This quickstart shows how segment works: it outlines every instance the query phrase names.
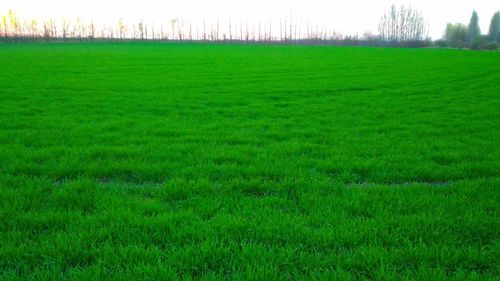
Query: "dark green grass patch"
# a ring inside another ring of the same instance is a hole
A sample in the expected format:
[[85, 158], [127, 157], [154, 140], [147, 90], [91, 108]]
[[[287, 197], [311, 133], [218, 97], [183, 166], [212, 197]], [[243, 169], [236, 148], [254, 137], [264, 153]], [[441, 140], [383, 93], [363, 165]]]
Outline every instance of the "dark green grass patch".
[[497, 280], [500, 272], [500, 53], [429, 49], [391, 49], [290, 46], [201, 45], [149, 43], [0, 45], [0, 280]]

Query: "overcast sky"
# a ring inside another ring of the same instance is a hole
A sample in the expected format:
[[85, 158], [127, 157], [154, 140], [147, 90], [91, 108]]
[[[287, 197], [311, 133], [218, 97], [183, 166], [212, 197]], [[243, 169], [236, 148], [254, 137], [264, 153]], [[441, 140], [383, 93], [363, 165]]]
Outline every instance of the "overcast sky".
[[395, 0], [306, 0], [302, 1], [294, 0], [179, 0], [175, 1], [165, 0], [143, 0], [135, 1], [113, 0], [0, 0], [0, 14], [5, 14], [8, 9], [13, 9], [23, 18], [47, 19], [74, 18], [91, 19], [101, 22], [115, 22], [119, 17], [131, 21], [142, 19], [157, 22], [177, 18], [199, 21], [204, 18], [208, 20], [212, 19], [252, 22], [275, 20], [285, 16], [292, 17], [302, 23], [309, 21], [343, 33], [352, 34], [361, 34], [365, 31], [376, 32], [380, 16], [393, 4], [408, 4], [422, 12], [429, 23], [429, 35], [434, 39], [440, 38], [447, 22], [457, 22], [468, 23], [473, 9], [478, 11], [480, 18], [480, 25], [483, 32], [487, 31], [490, 20], [494, 12], [500, 9], [500, 1], [492, 0]]

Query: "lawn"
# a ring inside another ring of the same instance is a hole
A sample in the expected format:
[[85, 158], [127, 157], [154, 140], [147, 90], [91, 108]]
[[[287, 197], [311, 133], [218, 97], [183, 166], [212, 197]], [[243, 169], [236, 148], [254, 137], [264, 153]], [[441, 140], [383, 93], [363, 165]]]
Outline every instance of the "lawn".
[[441, 49], [399, 49], [309, 46], [136, 43], [72, 43], [64, 44], [0, 44], [0, 280], [454, 280], [499, 280], [500, 265], [500, 53]]

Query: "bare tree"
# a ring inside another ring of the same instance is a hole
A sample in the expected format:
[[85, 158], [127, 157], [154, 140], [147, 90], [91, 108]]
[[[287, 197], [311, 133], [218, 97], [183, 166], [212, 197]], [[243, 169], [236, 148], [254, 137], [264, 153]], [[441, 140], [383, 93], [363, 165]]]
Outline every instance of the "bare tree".
[[2, 19], [0, 22], [0, 34], [2, 37], [6, 37], [7, 36], [6, 27], [4, 24], [4, 20], [3, 19], [5, 17], [2, 17]]
[[250, 35], [249, 31], [248, 22], [246, 25], [246, 30], [245, 39], [248, 44], [249, 38], [250, 40]]
[[38, 37], [38, 22], [34, 19], [33, 18], [30, 22], [29, 27], [30, 32], [29, 32], [31, 37], [35, 38]]
[[203, 35], [203, 41], [207, 41], [207, 27], [205, 21], [205, 19], [203, 19], [203, 32], [202, 37]]
[[89, 38], [94, 39], [95, 37], [96, 28], [93, 20], [91, 20], [89, 27]]
[[2, 19], [3, 24], [4, 34], [7, 37], [17, 37], [21, 35], [22, 31], [21, 25], [19, 19], [17, 15], [13, 10], [9, 10], [6, 16], [3, 16]]
[[218, 41], [219, 39], [219, 30], [220, 32], [219, 28], [220, 28], [219, 24], [219, 20], [218, 19], [216, 25], [216, 29], [215, 34], [216, 32], [215, 40]]
[[56, 24], [54, 20], [47, 20], [49, 21], [45, 21], [43, 27], [43, 34], [44, 38], [48, 39], [57, 37], [57, 33]]
[[69, 35], [68, 32], [69, 34], [70, 21], [68, 19], [64, 19], [63, 17], [61, 25], [62, 31], [62, 35], [63, 39], [65, 39], [70, 36]]
[[183, 21], [181, 20], [176, 21], [178, 22], [178, 37], [179, 41], [182, 41], [184, 39], [183, 26]]
[[287, 27], [288, 29], [287, 24], [287, 19], [285, 15], [284, 20], [283, 28], [284, 30], [284, 41], [287, 41]]
[[269, 29], [268, 33], [267, 40], [270, 40], [268, 41], [272, 40], [272, 20], [269, 20]]
[[411, 7], [402, 5], [398, 8], [394, 5], [392, 5], [390, 10], [383, 15], [379, 23], [379, 34], [382, 39], [389, 42], [395, 42], [422, 41], [427, 39], [427, 26], [424, 18], [420, 12]]
[[86, 26], [82, 21], [80, 17], [79, 16], [76, 20], [76, 21], [73, 28], [73, 37], [76, 37], [80, 39], [84, 37], [85, 37], [86, 30]]
[[243, 41], [243, 24], [240, 20], [240, 41]]
[[145, 36], [145, 26], [143, 20], [141, 20], [138, 24], [139, 39], [144, 40]]
[[126, 30], [127, 29], [123, 18], [120, 18], [118, 23], [119, 27], [118, 25], [119, 38], [122, 39], [124, 38]]
[[280, 16], [279, 29], [279, 41], [282, 41], [283, 40], [282, 31], [282, 19]]

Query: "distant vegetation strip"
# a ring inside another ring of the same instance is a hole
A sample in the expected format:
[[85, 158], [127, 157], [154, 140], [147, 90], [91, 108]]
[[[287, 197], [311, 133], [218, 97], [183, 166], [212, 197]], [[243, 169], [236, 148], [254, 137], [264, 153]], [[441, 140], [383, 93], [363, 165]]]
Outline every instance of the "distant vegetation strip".
[[447, 25], [442, 39], [432, 41], [428, 34], [428, 24], [421, 12], [409, 6], [398, 6], [392, 5], [382, 16], [378, 25], [378, 33], [366, 32], [362, 34], [349, 35], [338, 32], [327, 27], [309, 22], [303, 22], [294, 18], [292, 14], [288, 17], [251, 23], [245, 22], [214, 20], [188, 21], [176, 18], [167, 20], [160, 23], [143, 20], [133, 23], [128, 22], [121, 17], [115, 24], [102, 24], [92, 20], [86, 21], [79, 18], [72, 20], [64, 18], [60, 20], [51, 19], [40, 21], [36, 19], [22, 19], [12, 10], [1, 17], [0, 26], [0, 42], [53, 41], [155, 41], [247, 43], [280, 43], [309, 44], [380, 46], [417, 47], [427, 47], [431, 46], [482, 49], [498, 49], [500, 40], [500, 12], [496, 12], [492, 17], [488, 33], [483, 35], [479, 27], [479, 17], [476, 11], [473, 12], [469, 25], [459, 23]]

